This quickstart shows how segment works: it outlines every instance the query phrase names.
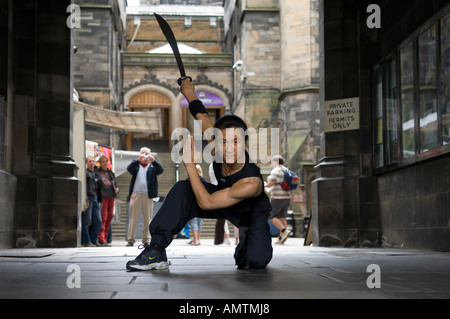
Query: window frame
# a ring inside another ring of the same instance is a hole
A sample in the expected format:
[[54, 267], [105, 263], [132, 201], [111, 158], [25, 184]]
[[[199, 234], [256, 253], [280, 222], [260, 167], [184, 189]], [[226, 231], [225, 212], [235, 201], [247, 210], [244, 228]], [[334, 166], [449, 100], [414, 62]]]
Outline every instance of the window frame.
[[[441, 92], [442, 81], [441, 76], [442, 56], [441, 45], [442, 37], [441, 35], [442, 19], [450, 14], [450, 4], [434, 16], [412, 34], [405, 39], [389, 54], [372, 67], [372, 120], [373, 166], [374, 174], [378, 175], [450, 154], [450, 144], [444, 145], [442, 128], [443, 130], [443, 126]], [[420, 98], [419, 75], [419, 37], [432, 27], [436, 24], [436, 45], [435, 49], [436, 55], [436, 70], [435, 75], [436, 81], [437, 135], [437, 147], [421, 153], [422, 144], [420, 121]], [[413, 49], [413, 71], [414, 125], [414, 155], [410, 157], [404, 157], [403, 132], [403, 113], [401, 61], [401, 52], [412, 43]], [[389, 139], [388, 125], [387, 95], [388, 85], [387, 77], [389, 73], [390, 64], [394, 59], [396, 62], [396, 102], [397, 112], [395, 121], [397, 121], [397, 162], [392, 163], [388, 157]], [[382, 120], [383, 130], [382, 134], [383, 142], [383, 154], [382, 158], [383, 164], [377, 168], [377, 136], [378, 130], [377, 117], [377, 84], [374, 80], [378, 69], [381, 69], [382, 87]]]

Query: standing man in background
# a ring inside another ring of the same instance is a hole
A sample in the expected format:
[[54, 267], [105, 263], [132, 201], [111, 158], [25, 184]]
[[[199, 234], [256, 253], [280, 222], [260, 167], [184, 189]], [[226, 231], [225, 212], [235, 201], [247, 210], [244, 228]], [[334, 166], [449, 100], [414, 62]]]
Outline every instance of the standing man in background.
[[130, 214], [128, 227], [127, 240], [128, 242], [127, 246], [133, 246], [135, 242], [135, 235], [141, 211], [142, 209], [144, 221], [142, 235], [142, 244], [147, 245], [150, 241], [149, 226], [153, 213], [153, 198], [158, 197], [158, 188], [157, 175], [162, 174], [164, 170], [162, 166], [150, 153], [150, 149], [146, 147], [143, 147], [137, 160], [132, 161], [127, 168], [127, 170], [132, 176], [129, 191], [129, 210]]

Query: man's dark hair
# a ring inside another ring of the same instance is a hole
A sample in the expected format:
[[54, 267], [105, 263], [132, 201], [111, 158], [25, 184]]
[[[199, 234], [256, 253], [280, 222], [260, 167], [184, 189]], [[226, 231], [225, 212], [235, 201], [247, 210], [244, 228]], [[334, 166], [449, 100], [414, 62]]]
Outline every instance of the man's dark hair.
[[246, 133], [248, 128], [247, 127], [246, 123], [240, 117], [233, 115], [225, 115], [218, 119], [214, 125], [214, 128], [216, 128], [220, 130], [230, 128], [235, 128], [242, 129], [245, 136], [245, 140], [247, 143], [248, 139], [248, 135], [244, 133]]
[[214, 127], [221, 130], [221, 129], [232, 128], [241, 128], [245, 131], [247, 130], [247, 126], [245, 122], [239, 117], [234, 115], [225, 115], [218, 119], [214, 125]]

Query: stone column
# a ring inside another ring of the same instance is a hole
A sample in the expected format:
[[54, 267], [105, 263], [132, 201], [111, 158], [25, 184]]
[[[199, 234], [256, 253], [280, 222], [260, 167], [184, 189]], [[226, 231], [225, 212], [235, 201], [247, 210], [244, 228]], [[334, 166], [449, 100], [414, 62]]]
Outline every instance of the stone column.
[[[320, 98], [322, 118], [321, 129], [321, 145], [320, 162], [316, 167], [316, 179], [312, 186], [312, 232], [314, 245], [323, 246], [347, 246], [374, 245], [378, 243], [378, 225], [376, 203], [376, 180], [371, 174], [371, 145], [370, 120], [371, 116], [370, 93], [370, 76], [360, 64], [365, 53], [361, 51], [359, 35], [360, 21], [360, 3], [356, 0], [320, 0]], [[324, 102], [356, 97], [360, 99], [359, 108], [360, 126], [356, 129], [346, 131], [326, 132], [324, 128]]]
[[73, 112], [71, 67], [72, 49], [71, 31], [65, 23], [69, 14], [66, 10], [71, 1], [67, 0], [58, 1], [44, 0], [24, 0], [13, 4], [13, 13], [15, 21], [27, 21], [18, 24], [15, 35], [15, 80], [14, 109], [15, 113], [14, 132], [14, 174], [18, 177], [15, 218], [16, 242], [17, 247], [73, 247], [79, 245], [80, 238], [79, 233], [81, 183], [76, 178], [76, 166], [72, 157], [72, 124]]

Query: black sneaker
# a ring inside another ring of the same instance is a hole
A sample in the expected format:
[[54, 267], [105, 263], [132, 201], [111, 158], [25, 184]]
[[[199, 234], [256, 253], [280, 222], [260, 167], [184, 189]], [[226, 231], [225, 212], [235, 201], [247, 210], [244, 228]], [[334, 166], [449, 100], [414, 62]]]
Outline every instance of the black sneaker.
[[153, 245], [145, 246], [143, 252], [139, 255], [133, 260], [127, 262], [126, 267], [127, 270], [138, 270], [142, 271], [151, 270], [164, 270], [169, 268], [169, 265], [167, 261], [167, 257], [166, 252], [164, 248], [157, 248]]

